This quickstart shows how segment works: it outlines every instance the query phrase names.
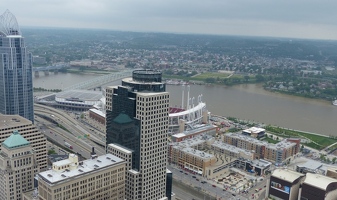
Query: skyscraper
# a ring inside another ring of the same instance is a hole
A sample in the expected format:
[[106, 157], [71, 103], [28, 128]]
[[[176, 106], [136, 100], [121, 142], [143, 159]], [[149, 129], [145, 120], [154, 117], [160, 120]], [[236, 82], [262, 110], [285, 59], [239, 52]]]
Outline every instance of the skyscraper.
[[7, 10], [4, 14], [0, 16], [0, 88], [0, 113], [5, 114], [17, 114], [30, 120], [34, 123], [33, 96], [32, 69], [32, 54], [27, 52], [25, 42], [23, 38], [15, 16]]
[[9, 137], [2, 143], [0, 157], [0, 199], [22, 199], [22, 192], [25, 192], [34, 188], [34, 172], [39, 170], [34, 151], [31, 143], [21, 136], [18, 131], [14, 131], [12, 135]]
[[[126, 194], [126, 199], [147, 199], [151, 200], [166, 199], [166, 175], [167, 153], [167, 140], [169, 109], [169, 94], [166, 90], [165, 84], [161, 82], [162, 76], [161, 72], [149, 70], [135, 70], [132, 75], [132, 78], [126, 78], [122, 80], [122, 86], [110, 87], [106, 87], [106, 122], [107, 144], [113, 143], [126, 148], [125, 152], [132, 151], [131, 169], [127, 171]], [[120, 148], [116, 145], [115, 148]]]

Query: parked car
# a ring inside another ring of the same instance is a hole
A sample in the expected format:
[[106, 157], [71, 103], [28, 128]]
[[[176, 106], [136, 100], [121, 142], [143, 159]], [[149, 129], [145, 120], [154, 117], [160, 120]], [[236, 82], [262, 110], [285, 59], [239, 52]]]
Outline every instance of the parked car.
[[212, 187], [216, 187], [216, 185], [212, 185]]

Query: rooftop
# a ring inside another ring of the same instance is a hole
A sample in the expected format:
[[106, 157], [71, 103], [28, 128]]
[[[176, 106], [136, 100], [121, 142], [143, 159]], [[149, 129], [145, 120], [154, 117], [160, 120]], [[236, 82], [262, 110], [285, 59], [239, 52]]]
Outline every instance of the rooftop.
[[24, 124], [31, 124], [33, 123], [29, 120], [18, 115], [4, 115], [0, 114], [0, 125], [1, 129], [11, 127], [15, 127], [20, 126]]
[[[98, 170], [112, 166], [121, 164], [125, 161], [111, 154], [105, 154], [107, 155], [98, 156], [97, 158], [93, 159], [84, 160], [82, 165], [81, 163], [76, 169], [67, 170], [58, 172], [59, 171], [54, 170], [50, 170], [39, 173], [39, 178], [41, 178], [50, 184], [57, 184], [58, 182], [67, 181], [70, 179], [87, 174], [92, 173]], [[63, 164], [68, 161], [67, 160], [64, 160], [56, 162], [54, 164], [58, 165]]]
[[323, 164], [321, 162], [313, 160], [308, 160], [308, 161], [302, 164], [298, 164], [297, 167], [310, 169], [313, 170], [320, 168]]
[[307, 173], [306, 175], [306, 179], [305, 179], [304, 183], [321, 189], [325, 191], [330, 183], [337, 183], [337, 179], [336, 179], [322, 175], [318, 174]]
[[56, 98], [73, 99], [75, 100], [76, 99], [84, 101], [99, 101], [102, 97], [103, 95], [101, 91], [83, 90], [68, 90], [56, 94]]
[[253, 133], [258, 133], [266, 131], [264, 130], [266, 129], [255, 127], [251, 127], [251, 128], [243, 130], [244, 132]]
[[25, 139], [25, 138], [21, 136], [17, 130], [15, 130], [11, 135], [11, 136], [6, 139], [2, 144], [3, 145], [8, 148], [12, 149], [13, 148], [17, 148], [25, 146], [27, 146], [31, 143], [29, 142]]
[[292, 183], [299, 178], [304, 176], [306, 175], [302, 174], [301, 173], [286, 169], [277, 169], [273, 172], [272, 176], [286, 181]]

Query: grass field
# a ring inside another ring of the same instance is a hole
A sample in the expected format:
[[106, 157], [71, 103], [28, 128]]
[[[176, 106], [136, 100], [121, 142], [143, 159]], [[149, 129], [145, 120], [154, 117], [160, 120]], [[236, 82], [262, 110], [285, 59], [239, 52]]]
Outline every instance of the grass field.
[[268, 127], [265, 127], [267, 131], [271, 132], [272, 134], [287, 138], [293, 137], [298, 138], [303, 138], [311, 140], [312, 142], [304, 144], [303, 145], [311, 147], [319, 150], [323, 149], [328, 146], [332, 144], [337, 142], [337, 139], [331, 138], [326, 136], [322, 136], [308, 133], [294, 130], [291, 130], [283, 128], [271, 126], [266, 126]]
[[231, 74], [227, 73], [216, 73], [206, 72], [208, 73], [203, 73], [198, 75], [192, 78], [200, 79], [215, 78], [219, 77], [220, 79], [225, 78], [226, 78]]

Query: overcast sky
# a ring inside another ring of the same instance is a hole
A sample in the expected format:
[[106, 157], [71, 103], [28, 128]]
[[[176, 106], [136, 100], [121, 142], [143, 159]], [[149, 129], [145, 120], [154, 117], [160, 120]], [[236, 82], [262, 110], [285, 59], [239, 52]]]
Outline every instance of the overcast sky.
[[337, 0], [0, 0], [0, 15], [8, 9], [15, 15], [20, 26], [57, 27], [88, 28], [100, 28], [126, 31], [190, 33], [262, 36], [326, 39], [337, 39]]

